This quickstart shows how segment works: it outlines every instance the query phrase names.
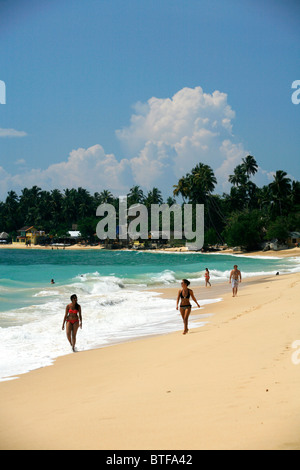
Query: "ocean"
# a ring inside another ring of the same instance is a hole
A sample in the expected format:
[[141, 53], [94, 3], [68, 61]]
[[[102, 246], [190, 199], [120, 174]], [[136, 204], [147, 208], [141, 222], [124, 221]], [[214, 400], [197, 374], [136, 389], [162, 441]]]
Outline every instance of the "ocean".
[[[180, 280], [187, 277], [191, 282], [191, 287], [204, 284], [204, 273], [206, 266], [210, 271], [212, 284], [228, 281], [230, 271], [234, 264], [238, 264], [244, 278], [258, 275], [285, 274], [300, 271], [300, 260], [296, 258], [247, 257], [239, 255], [189, 253], [156, 253], [139, 251], [53, 250], [18, 250], [2, 249], [0, 253], [0, 382], [35, 369], [51, 365], [57, 357], [71, 353], [71, 348], [61, 327], [66, 306], [70, 301], [70, 296], [75, 292], [82, 308], [83, 320], [83, 329], [78, 331], [77, 342], [78, 351], [88, 350], [138, 338], [144, 336], [162, 334], [183, 329], [182, 320], [175, 308], [176, 299], [170, 300], [161, 297], [154, 289], [165, 287], [180, 287]], [[198, 327], [208, 322], [209, 312], [205, 315], [199, 315], [191, 320], [189, 328]], [[204, 289], [198, 300], [202, 305], [222, 301], [220, 297], [206, 298]], [[50, 283], [53, 278], [56, 284]]]

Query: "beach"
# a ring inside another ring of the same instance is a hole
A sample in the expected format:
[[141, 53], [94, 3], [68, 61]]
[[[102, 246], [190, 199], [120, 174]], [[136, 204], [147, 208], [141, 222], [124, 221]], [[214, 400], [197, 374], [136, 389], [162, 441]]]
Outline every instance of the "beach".
[[[75, 250], [80, 250], [84, 251], [89, 250], [99, 251], [106, 248], [102, 244], [94, 246], [88, 245], [76, 244], [69, 246], [48, 246], [34, 245], [26, 246], [22, 243], [13, 242], [12, 244], [0, 244], [0, 249], [8, 250], [12, 249], [23, 250], [68, 250], [66, 251]], [[219, 251], [214, 251], [210, 253], [219, 253], [224, 255], [229, 254], [248, 256], [275, 257], [285, 257], [300, 256], [300, 247], [295, 247], [277, 251], [273, 250], [263, 251], [262, 250], [250, 252], [241, 251], [239, 252], [235, 251], [231, 248], [223, 249]], [[150, 249], [144, 250], [148, 252], [159, 253], [159, 252], [166, 253], [182, 253], [193, 252], [184, 245], [179, 247], [167, 248], [162, 247], [154, 250]], [[128, 249], [124, 248], [120, 251], [128, 251]], [[116, 252], [121, 250], [112, 250]]]
[[[212, 315], [202, 328], [194, 328], [185, 336], [179, 331], [61, 357], [51, 366], [38, 369], [22, 375], [16, 380], [0, 383], [1, 416], [0, 449], [85, 449], [126, 450], [181, 449], [300, 449], [300, 363], [295, 341], [300, 340], [299, 315], [299, 297], [300, 273], [286, 275], [251, 278], [241, 282], [238, 297], [232, 298], [231, 285], [220, 284], [218, 289], [222, 289], [222, 302], [207, 305], [199, 312]], [[209, 288], [193, 286], [194, 292], [201, 306], [201, 298], [207, 297]], [[175, 300], [178, 288], [171, 287], [160, 290], [161, 295]]]

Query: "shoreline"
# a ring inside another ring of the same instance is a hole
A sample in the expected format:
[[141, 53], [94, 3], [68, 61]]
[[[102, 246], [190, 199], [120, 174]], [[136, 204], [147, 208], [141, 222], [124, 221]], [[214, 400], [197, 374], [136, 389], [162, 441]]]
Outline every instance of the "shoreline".
[[[299, 430], [300, 426], [299, 367], [292, 362], [293, 342], [300, 339], [298, 299], [300, 273], [285, 275], [243, 280], [237, 298], [232, 299], [230, 285], [221, 302], [206, 305], [200, 312], [213, 314], [204, 326], [194, 328], [185, 336], [177, 332], [121, 343], [108, 347], [86, 351], [58, 358], [53, 365], [24, 374], [19, 379], [0, 383], [1, 414], [0, 437], [0, 449], [7, 449], [191, 449], [300, 449]], [[153, 289], [175, 300], [178, 288]], [[201, 297], [197, 293], [198, 286], [192, 286], [198, 301], [212, 289], [200, 287]]]
[[[229, 281], [213, 281], [213, 288], [209, 287], [206, 288], [203, 284], [194, 284], [191, 281], [191, 287], [200, 305], [200, 310], [192, 300], [192, 307], [189, 324], [191, 328], [202, 328], [205, 324], [209, 322], [209, 318], [214, 315], [207, 311], [212, 305], [222, 302], [224, 296], [231, 294], [231, 286]], [[181, 332], [181, 327], [172, 331], [162, 332], [157, 331], [150, 333], [141, 333], [136, 336], [132, 336], [125, 339], [121, 337], [105, 344], [98, 344], [86, 349], [78, 350], [80, 353], [94, 350], [98, 350], [126, 343], [131, 343], [149, 338], [153, 338], [175, 333]], [[176, 313], [175, 307], [178, 291], [180, 288], [180, 282], [175, 285], [150, 286], [139, 289], [140, 292], [149, 292], [160, 296], [160, 298], [170, 300], [174, 302], [174, 314], [180, 318], [180, 314], [179, 309]], [[17, 380], [21, 377], [34, 371], [42, 369], [45, 367], [52, 367], [59, 358], [68, 356], [74, 354], [66, 350], [66, 352], [51, 359], [51, 364], [47, 365], [41, 365], [23, 372], [11, 374], [0, 378], [0, 384], [7, 381]], [[271, 274], [263, 274], [250, 277], [244, 277], [241, 288], [248, 285], [264, 281], [275, 276]], [[280, 275], [283, 276], [291, 275], [290, 273]]]
[[[231, 285], [228, 285], [229, 281], [212, 281], [213, 287], [206, 287], [202, 284], [191, 282], [191, 287], [198, 301], [201, 305], [200, 310], [192, 301], [192, 307], [189, 324], [190, 329], [203, 327], [207, 323], [213, 314], [207, 311], [212, 305], [223, 301], [223, 296], [231, 292]], [[167, 331], [160, 331], [158, 330], [150, 332], [140, 332], [136, 335], [130, 336], [126, 338], [121, 337], [113, 339], [106, 343], [99, 343], [84, 349], [78, 349], [79, 352], [101, 349], [125, 343], [129, 343], [149, 338], [163, 336], [181, 331], [181, 319], [179, 310], [176, 314], [175, 306], [178, 292], [181, 284], [178, 282], [173, 285], [149, 286], [144, 286], [137, 291], [151, 293], [160, 298], [172, 301], [174, 304], [174, 315], [178, 315], [177, 325]], [[0, 383], [18, 379], [24, 375], [44, 367], [51, 367], [59, 357], [65, 357], [73, 353], [66, 349], [64, 353], [51, 358], [51, 363], [46, 365], [38, 365], [34, 368], [29, 368], [22, 372], [14, 373], [0, 377]], [[273, 274], [264, 274], [248, 277], [244, 277], [243, 281], [242, 288], [246, 285], [264, 281], [273, 276]], [[281, 276], [290, 275], [287, 272]]]
[[[198, 251], [190, 251], [184, 246], [182, 247], [151, 250], [130, 250], [126, 249], [106, 250], [111, 252], [124, 251], [134, 252], [139, 251], [146, 253], [165, 253], [192, 254], [215, 255], [213, 254], [222, 255], [230, 255], [238, 257], [258, 257], [282, 258], [289, 257], [300, 256], [300, 247], [276, 251], [271, 250], [267, 251], [239, 252], [233, 251], [233, 249], [219, 250], [221, 251], [206, 252], [202, 253]], [[101, 246], [84, 246], [76, 244], [75, 245], [62, 247], [63, 246], [56, 247], [33, 245], [27, 247], [19, 243], [14, 243], [10, 245], [0, 244], [0, 249], [23, 250], [45, 250], [50, 251], [54, 250], [75, 251], [77, 250], [86, 251], [92, 250], [97, 251], [105, 250], [105, 248]]]

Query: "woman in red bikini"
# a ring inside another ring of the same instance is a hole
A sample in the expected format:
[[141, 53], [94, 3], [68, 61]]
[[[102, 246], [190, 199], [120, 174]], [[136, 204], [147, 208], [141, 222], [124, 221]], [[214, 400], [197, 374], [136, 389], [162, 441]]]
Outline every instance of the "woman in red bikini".
[[65, 323], [67, 323], [66, 330], [67, 337], [71, 345], [73, 352], [75, 352], [76, 337], [79, 326], [82, 328], [82, 323], [81, 306], [77, 302], [77, 297], [74, 293], [71, 297], [71, 303], [67, 305], [65, 313], [64, 322], [63, 320], [62, 330], [64, 330]]
[[206, 288], [208, 283], [211, 288], [210, 278], [210, 274], [208, 268], [206, 268], [205, 273], [205, 286]]

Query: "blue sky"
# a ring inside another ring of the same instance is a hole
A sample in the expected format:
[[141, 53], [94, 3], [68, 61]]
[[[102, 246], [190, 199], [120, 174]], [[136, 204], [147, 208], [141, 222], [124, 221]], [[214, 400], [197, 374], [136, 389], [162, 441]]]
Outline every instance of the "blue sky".
[[260, 186], [271, 181], [273, 172], [282, 168], [293, 178], [300, 180], [300, 106], [292, 103], [292, 82], [300, 79], [300, 3], [294, 0], [60, 0], [0, 0], [0, 79], [6, 83], [6, 104], [0, 104], [0, 199], [4, 200], [8, 191], [14, 189], [18, 194], [22, 188], [36, 184], [45, 189], [83, 186], [93, 192], [109, 189], [115, 194], [123, 194], [136, 183], [146, 191], [157, 185], [166, 196], [172, 194], [172, 186], [199, 161], [210, 164], [216, 173], [219, 193], [229, 189], [228, 176], [245, 155], [250, 154], [256, 158], [260, 168], [256, 181]]

